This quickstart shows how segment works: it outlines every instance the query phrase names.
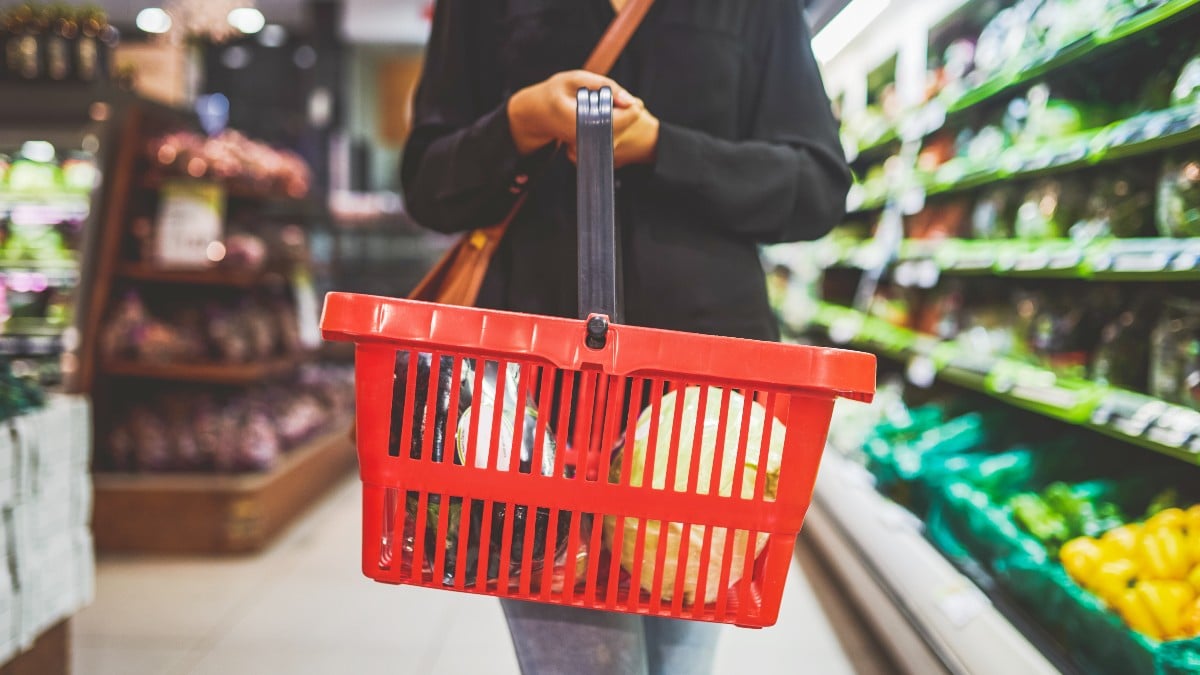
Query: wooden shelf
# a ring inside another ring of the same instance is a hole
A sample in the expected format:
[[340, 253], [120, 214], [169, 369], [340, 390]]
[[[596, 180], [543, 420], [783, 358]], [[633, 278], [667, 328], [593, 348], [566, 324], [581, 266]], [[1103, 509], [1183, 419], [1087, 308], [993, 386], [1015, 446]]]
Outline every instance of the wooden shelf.
[[105, 374], [118, 377], [169, 381], [237, 385], [249, 385], [263, 380], [292, 372], [304, 359], [300, 357], [282, 357], [262, 361], [229, 364], [209, 363], [156, 364], [131, 361], [111, 361], [104, 364], [102, 369]]
[[194, 285], [218, 286], [242, 289], [251, 289], [262, 285], [267, 277], [263, 272], [256, 271], [233, 269], [218, 267], [202, 269], [168, 269], [159, 267], [149, 263], [127, 262], [119, 264], [116, 275], [127, 280], [158, 283], [173, 283]]
[[64, 619], [51, 627], [39, 636], [30, 648], [14, 656], [7, 662], [0, 664], [0, 675], [65, 675], [70, 672], [71, 639], [68, 619]]
[[179, 474], [95, 474], [93, 531], [98, 551], [125, 552], [219, 554], [260, 551], [328, 489], [350, 474], [357, 460], [350, 434], [351, 423], [336, 424], [335, 429], [288, 453], [274, 469], [266, 473], [241, 475]]
[[224, 183], [218, 179], [207, 177], [198, 178], [182, 175], [168, 175], [162, 176], [153, 174], [148, 176], [140, 183], [143, 189], [154, 191], [161, 189], [164, 183], [170, 181], [193, 181], [213, 183], [222, 183], [226, 195], [231, 198], [256, 201], [293, 202], [303, 203], [309, 199], [308, 195], [297, 197], [280, 190], [266, 191], [237, 182]]

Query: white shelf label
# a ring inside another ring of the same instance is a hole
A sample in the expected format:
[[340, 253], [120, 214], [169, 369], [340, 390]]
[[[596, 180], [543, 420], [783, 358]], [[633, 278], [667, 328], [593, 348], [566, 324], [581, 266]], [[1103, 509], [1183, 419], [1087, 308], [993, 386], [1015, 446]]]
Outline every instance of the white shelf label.
[[223, 187], [216, 183], [197, 181], [169, 181], [162, 186], [155, 238], [154, 256], [157, 262], [165, 266], [190, 267], [208, 267], [223, 257], [223, 248], [218, 258], [212, 247], [222, 241], [225, 210], [225, 195]]

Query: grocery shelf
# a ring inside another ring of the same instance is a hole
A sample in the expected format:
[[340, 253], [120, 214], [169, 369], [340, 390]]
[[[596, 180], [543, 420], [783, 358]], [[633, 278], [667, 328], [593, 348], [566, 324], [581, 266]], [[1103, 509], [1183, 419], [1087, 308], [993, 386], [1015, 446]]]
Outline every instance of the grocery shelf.
[[13, 277], [24, 277], [32, 285], [30, 289], [35, 291], [37, 286], [60, 288], [72, 287], [78, 284], [80, 275], [77, 263], [73, 261], [53, 262], [21, 261], [0, 262], [0, 276], [8, 280], [6, 284], [10, 289], [19, 290], [12, 283]]
[[830, 450], [824, 455], [813, 498], [802, 534], [826, 559], [880, 639], [904, 671], [915, 673], [971, 673], [977, 675], [1058, 673], [1071, 670], [1070, 665], [1051, 658], [1028, 638], [975, 583], [961, 573], [924, 538], [917, 517], [879, 494], [866, 471]]
[[1196, 10], [1200, 4], [1200, 0], [1174, 0], [1157, 8], [1143, 12], [1115, 25], [1099, 27], [1095, 32], [1063, 47], [1043, 60], [1017, 72], [1000, 74], [967, 92], [945, 106], [948, 112], [957, 113], [991, 100], [1053, 72], [1077, 65], [1090, 58], [1095, 58], [1127, 44], [1131, 38], [1139, 37], [1144, 31], [1161, 26], [1184, 17]]
[[350, 474], [356, 460], [351, 436], [352, 422], [342, 422], [300, 447], [288, 452], [275, 467], [266, 473], [239, 475], [194, 474], [128, 474], [96, 473], [93, 479], [95, 496], [93, 526], [97, 550], [108, 552], [203, 553], [237, 553], [261, 550], [326, 490]]
[[943, 341], [892, 325], [853, 309], [822, 303], [812, 322], [826, 331], [831, 341], [864, 349], [907, 364], [909, 379], [927, 384], [935, 378], [981, 392], [1010, 405], [1067, 423], [1091, 429], [1122, 441], [1194, 464], [1200, 464], [1200, 412], [1141, 394], [1081, 379], [1063, 376], [1046, 369], [1002, 357], [983, 355], [950, 341]]
[[[911, 272], [922, 266], [931, 266], [940, 273], [1045, 278], [1069, 278], [1103, 281], [1200, 281], [1200, 238], [1161, 238], [1106, 239], [1083, 243], [1067, 239], [1031, 241], [1019, 240], [905, 240], [892, 264], [911, 267], [903, 272]], [[825, 260], [826, 265], [872, 269], [888, 258], [872, 241], [856, 245], [840, 244]], [[919, 277], [923, 275], [901, 273], [900, 277]]]
[[1053, 142], [1029, 147], [1016, 146], [1001, 153], [996, 164], [960, 177], [936, 179], [923, 187], [926, 195], [938, 195], [964, 191], [1002, 182], [1039, 177], [1047, 174], [1071, 170], [1144, 155], [1200, 141], [1200, 108], [1190, 103], [1162, 110], [1143, 113], [1102, 128], [1081, 132]]
[[248, 385], [292, 372], [303, 359], [293, 356], [288, 356], [245, 363], [150, 363], [124, 360], [109, 361], [103, 364], [103, 371], [106, 375], [127, 378], [234, 385]]
[[217, 182], [221, 183], [226, 195], [231, 198], [256, 201], [273, 202], [306, 202], [309, 197], [298, 197], [290, 195], [283, 191], [258, 188], [239, 182], [224, 182], [217, 179], [206, 177], [194, 177], [183, 175], [160, 175], [154, 174], [146, 177], [141, 183], [141, 187], [146, 190], [155, 191], [160, 190], [165, 182], [176, 181]]
[[[1112, 52], [1143, 36], [1147, 30], [1161, 27], [1200, 11], [1200, 0], [1174, 0], [1157, 8], [1145, 11], [1115, 25], [1099, 27], [1096, 32], [1063, 46], [1055, 52], [1017, 71], [998, 74], [952, 100], [935, 99], [905, 117], [932, 121], [925, 124], [918, 135], [924, 137], [941, 129], [948, 116], [955, 116], [1001, 97], [1050, 74], [1085, 62]], [[856, 159], [875, 156], [896, 142], [900, 132], [897, 126], [867, 147], [861, 148]]]
[[46, 224], [56, 224], [60, 222], [73, 222], [80, 221], [87, 217], [91, 208], [91, 194], [87, 192], [76, 192], [62, 191], [16, 192], [0, 190], [0, 217], [9, 217], [15, 214], [22, 214], [22, 221], [34, 221]]
[[265, 276], [261, 271], [232, 269], [221, 267], [190, 269], [171, 269], [159, 267], [151, 263], [125, 262], [118, 265], [116, 273], [121, 278], [133, 281], [213, 286], [247, 289], [258, 287], [264, 282]]
[[850, 160], [853, 162], [863, 162], [881, 155], [889, 148], [897, 144], [899, 140], [899, 133], [896, 128], [892, 128], [866, 146], [859, 148], [854, 157]]

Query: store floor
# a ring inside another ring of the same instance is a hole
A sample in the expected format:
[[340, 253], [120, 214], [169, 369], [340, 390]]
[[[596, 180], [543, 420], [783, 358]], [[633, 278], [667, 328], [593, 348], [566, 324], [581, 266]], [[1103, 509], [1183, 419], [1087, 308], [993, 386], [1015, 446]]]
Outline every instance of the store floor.
[[[359, 509], [357, 480], [348, 480], [264, 555], [230, 560], [101, 558], [95, 602], [73, 620], [74, 675], [158, 675], [189, 674], [254, 675], [456, 673], [518, 673], [501, 609], [495, 601], [453, 593], [378, 585], [359, 575]], [[799, 565], [793, 568], [778, 625], [763, 631], [725, 629], [717, 656], [717, 672], [764, 675], [803, 672], [839, 675], [855, 672]]]

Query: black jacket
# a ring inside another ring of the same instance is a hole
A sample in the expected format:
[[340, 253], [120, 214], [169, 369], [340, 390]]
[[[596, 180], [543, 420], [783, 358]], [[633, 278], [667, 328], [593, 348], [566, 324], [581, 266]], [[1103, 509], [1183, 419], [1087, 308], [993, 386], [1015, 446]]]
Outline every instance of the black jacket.
[[[778, 332], [768, 304], [757, 244], [818, 238], [841, 219], [850, 178], [801, 10], [801, 0], [658, 0], [610, 75], [644, 102], [662, 122], [656, 164], [619, 170], [617, 202], [625, 323], [747, 338], [777, 339]], [[422, 83], [415, 98], [414, 128], [404, 155], [402, 177], [410, 213], [424, 226], [448, 233], [496, 223], [511, 206], [513, 179], [529, 171], [536, 175], [530, 199], [504, 240], [486, 277], [480, 306], [562, 316], [577, 315], [574, 167], [562, 157], [538, 171], [541, 156], [519, 158], [507, 124], [506, 101], [515, 90], [582, 64], [614, 14], [608, 0], [438, 0]]]

